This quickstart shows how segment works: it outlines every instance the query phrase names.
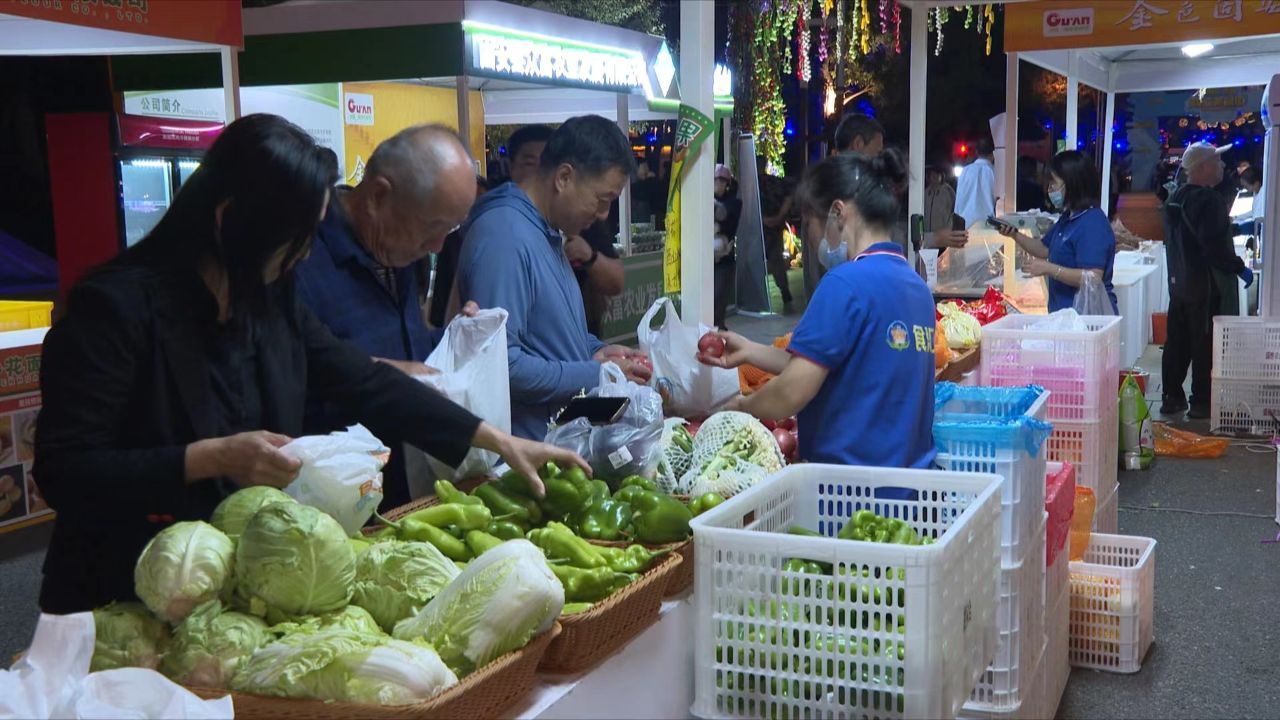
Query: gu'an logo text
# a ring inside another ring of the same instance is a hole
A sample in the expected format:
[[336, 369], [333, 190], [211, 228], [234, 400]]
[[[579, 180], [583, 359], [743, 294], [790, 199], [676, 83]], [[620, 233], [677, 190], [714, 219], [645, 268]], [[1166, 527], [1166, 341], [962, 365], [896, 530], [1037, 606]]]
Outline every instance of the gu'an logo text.
[[350, 125], [366, 125], [370, 126], [374, 124], [374, 104], [372, 95], [355, 93], [345, 93], [345, 124]]
[[1050, 37], [1092, 35], [1094, 27], [1094, 13], [1093, 8], [1080, 8], [1076, 9], [1059, 9], [1049, 10], [1044, 13], [1043, 36]]

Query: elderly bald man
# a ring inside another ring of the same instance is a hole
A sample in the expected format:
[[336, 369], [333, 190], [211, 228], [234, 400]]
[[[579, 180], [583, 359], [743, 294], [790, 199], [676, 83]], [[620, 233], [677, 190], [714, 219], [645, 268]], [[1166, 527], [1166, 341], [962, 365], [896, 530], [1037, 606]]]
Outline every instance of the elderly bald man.
[[[446, 237], [466, 219], [476, 196], [475, 170], [471, 159], [453, 129], [435, 124], [408, 127], [380, 144], [370, 157], [358, 186], [334, 188], [308, 258], [294, 272], [298, 296], [337, 337], [353, 342], [375, 358], [411, 373], [431, 372], [423, 363], [440, 339], [444, 330], [427, 328], [421, 306], [427, 290], [421, 262], [431, 253], [440, 251]], [[415, 476], [416, 458], [410, 458], [410, 475], [404, 471], [405, 458], [398, 438], [381, 438], [396, 451], [384, 472], [384, 509], [409, 501], [408, 477]], [[330, 407], [308, 407], [307, 432], [323, 433], [352, 424]], [[464, 314], [474, 314], [475, 306], [469, 303]]]

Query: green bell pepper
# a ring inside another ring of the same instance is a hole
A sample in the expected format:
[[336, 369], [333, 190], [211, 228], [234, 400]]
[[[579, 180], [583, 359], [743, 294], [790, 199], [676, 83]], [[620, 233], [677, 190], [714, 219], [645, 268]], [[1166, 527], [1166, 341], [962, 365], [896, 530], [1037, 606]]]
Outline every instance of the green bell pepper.
[[504, 541], [499, 538], [479, 530], [467, 531], [465, 541], [468, 548], [477, 558], [485, 552], [501, 545]]
[[508, 520], [495, 520], [484, 528], [484, 532], [494, 536], [504, 541], [509, 540], [524, 539], [526, 530], [516, 523]]
[[661, 544], [685, 540], [691, 533], [689, 524], [693, 515], [685, 505], [671, 496], [649, 491], [641, 491], [633, 496], [631, 503], [634, 511], [632, 521], [635, 528], [635, 537], [639, 542], [649, 544]]
[[454, 484], [447, 480], [439, 480], [434, 483], [434, 490], [437, 497], [441, 503], [449, 503], [465, 505], [483, 505], [483, 502], [478, 498], [460, 491]]
[[568, 566], [552, 566], [552, 571], [563, 584], [566, 602], [596, 602], [605, 598], [611, 593], [615, 579], [615, 573], [607, 567], [600, 567], [592, 569], [586, 569]]
[[613, 499], [617, 501], [632, 504], [635, 498], [639, 495], [643, 493], [649, 492], [638, 486], [631, 485], [621, 488], [613, 494]]
[[630, 504], [606, 497], [598, 500], [581, 510], [575, 517], [581, 538], [612, 541], [620, 540], [631, 521], [632, 509]]
[[658, 488], [655, 482], [637, 475], [633, 475], [625, 478], [619, 485], [620, 488], [631, 487], [639, 487], [645, 490], [653, 492], [657, 492]]
[[611, 497], [611, 492], [607, 483], [602, 480], [594, 479], [590, 481], [592, 500], [594, 501], [601, 499], [607, 499]]
[[716, 493], [708, 492], [691, 500], [688, 506], [693, 516], [697, 516], [706, 511], [724, 502], [725, 498]]
[[545, 480], [546, 495], [541, 504], [547, 515], [564, 518], [576, 513], [588, 505], [591, 501], [593, 490], [591, 481], [581, 469], [575, 466], [554, 477]]
[[439, 528], [455, 526], [465, 531], [481, 529], [493, 520], [493, 515], [488, 508], [483, 505], [452, 503], [445, 503], [424, 508], [406, 516], [401, 520], [409, 520], [429, 524]]
[[635, 544], [626, 548], [606, 547], [596, 548], [605, 558], [609, 565], [614, 571], [622, 573], [643, 573], [650, 567], [654, 560], [671, 552], [670, 549], [653, 551], [641, 545]]
[[542, 550], [551, 560], [564, 559], [570, 566], [586, 569], [607, 567], [607, 563], [596, 547], [577, 536], [567, 527], [560, 523], [552, 522], [545, 528], [531, 530], [528, 534], [528, 539]]
[[486, 483], [476, 488], [473, 494], [481, 499], [485, 506], [489, 508], [493, 515], [503, 517], [528, 526], [537, 525], [542, 519], [542, 511], [536, 502], [531, 498], [509, 494], [493, 483]]

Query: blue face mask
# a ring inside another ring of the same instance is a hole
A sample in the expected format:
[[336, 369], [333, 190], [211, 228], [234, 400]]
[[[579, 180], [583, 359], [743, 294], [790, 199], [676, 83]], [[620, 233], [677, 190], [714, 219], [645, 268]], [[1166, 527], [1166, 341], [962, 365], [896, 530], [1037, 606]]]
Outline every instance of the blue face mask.
[[1059, 190], [1053, 190], [1048, 192], [1048, 199], [1053, 208], [1062, 208], [1064, 203], [1064, 193]]
[[828, 269], [833, 268], [848, 260], [848, 249], [847, 242], [843, 239], [836, 223], [836, 216], [834, 212], [829, 212], [822, 241], [819, 248], [819, 260], [822, 266]]

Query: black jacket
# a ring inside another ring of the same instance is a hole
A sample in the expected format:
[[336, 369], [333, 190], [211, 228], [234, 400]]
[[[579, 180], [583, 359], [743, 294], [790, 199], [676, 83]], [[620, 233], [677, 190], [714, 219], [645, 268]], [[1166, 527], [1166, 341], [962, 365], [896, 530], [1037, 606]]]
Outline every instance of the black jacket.
[[1235, 254], [1228, 207], [1220, 194], [1211, 188], [1189, 184], [1178, 188], [1165, 202], [1165, 215], [1170, 297], [1175, 301], [1200, 305], [1216, 313], [1216, 308], [1210, 307], [1211, 299], [1219, 295], [1214, 291], [1213, 271], [1234, 276], [1244, 268], [1243, 261]]
[[[133, 567], [142, 547], [161, 529], [176, 520], [208, 519], [214, 507], [233, 487], [227, 480], [184, 483], [185, 446], [195, 441], [216, 436], [217, 419], [213, 404], [205, 339], [217, 315], [213, 300], [198, 276], [190, 272], [116, 265], [79, 282], [70, 295], [67, 313], [49, 331], [44, 342], [41, 381], [43, 404], [38, 420], [34, 477], [57, 517], [45, 564], [40, 603], [45, 612], [61, 613], [88, 610], [115, 599], [133, 599]], [[372, 362], [368, 355], [335, 338], [283, 286], [276, 288], [257, 326], [257, 373], [263, 429], [291, 436], [301, 435], [306, 397], [315, 393], [348, 409], [376, 435], [399, 434], [446, 462], [461, 461], [480, 420], [389, 366]]]

